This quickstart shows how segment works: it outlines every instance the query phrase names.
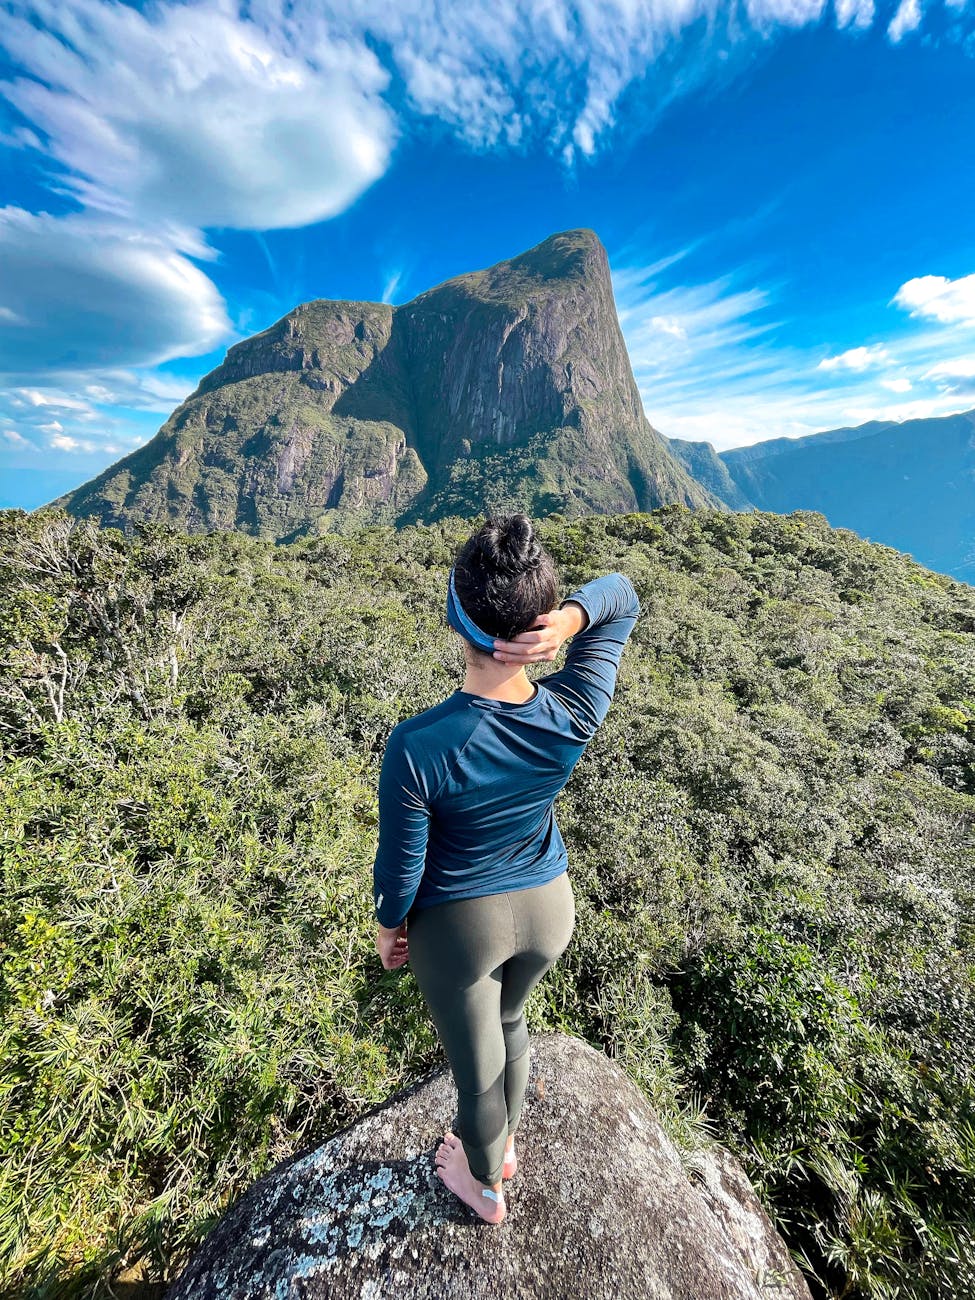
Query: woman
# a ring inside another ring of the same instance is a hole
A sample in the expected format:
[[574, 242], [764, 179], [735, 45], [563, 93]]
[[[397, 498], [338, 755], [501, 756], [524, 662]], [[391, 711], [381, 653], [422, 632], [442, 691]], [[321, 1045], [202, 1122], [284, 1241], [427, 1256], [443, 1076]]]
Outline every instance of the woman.
[[[514, 1139], [529, 1075], [529, 1037], [523, 1011], [527, 996], [567, 946], [574, 928], [575, 911], [564, 843], [554, 818], [553, 803], [609, 709], [621, 655], [641, 608], [629, 579], [617, 572], [591, 581], [554, 608], [559, 591], [555, 564], [536, 539], [527, 516], [490, 518], [460, 549], [448, 581], [447, 622], [463, 638], [467, 669], [464, 682], [447, 700], [395, 726], [385, 749], [379, 785], [379, 842], [374, 868], [377, 946], [384, 967], [393, 970], [409, 960], [449, 1061], [458, 1094], [456, 1134], [448, 1130], [435, 1155], [438, 1177], [483, 1219], [498, 1224], [506, 1214], [501, 1180], [515, 1173]], [[552, 660], [571, 636], [565, 667], [531, 683], [525, 665]]]

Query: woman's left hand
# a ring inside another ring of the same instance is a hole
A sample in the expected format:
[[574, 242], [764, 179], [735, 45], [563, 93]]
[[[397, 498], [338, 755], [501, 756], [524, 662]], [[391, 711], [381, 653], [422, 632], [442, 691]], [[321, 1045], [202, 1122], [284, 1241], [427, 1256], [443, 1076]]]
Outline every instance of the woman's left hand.
[[387, 969], [395, 969], [403, 965], [409, 957], [406, 920], [399, 927], [392, 929], [380, 925], [377, 930], [376, 945], [383, 966]]

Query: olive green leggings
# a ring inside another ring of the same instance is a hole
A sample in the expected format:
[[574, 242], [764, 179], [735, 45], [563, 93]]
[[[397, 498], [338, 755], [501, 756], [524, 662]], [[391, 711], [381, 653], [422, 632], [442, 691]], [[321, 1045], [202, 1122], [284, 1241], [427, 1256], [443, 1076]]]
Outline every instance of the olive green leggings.
[[529, 1037], [523, 1010], [527, 997], [568, 945], [575, 923], [574, 898], [567, 871], [543, 885], [504, 893], [446, 902], [411, 912], [407, 924], [409, 963], [432, 1016], [458, 1091], [457, 1130], [474, 1177], [488, 1186], [500, 1182], [507, 1136], [518, 1127], [529, 1074]]

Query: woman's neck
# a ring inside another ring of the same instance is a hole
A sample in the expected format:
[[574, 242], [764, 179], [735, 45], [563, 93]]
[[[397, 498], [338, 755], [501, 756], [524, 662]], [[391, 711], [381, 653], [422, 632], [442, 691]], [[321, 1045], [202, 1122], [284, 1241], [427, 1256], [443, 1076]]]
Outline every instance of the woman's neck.
[[464, 681], [460, 689], [464, 692], [511, 703], [523, 703], [532, 698], [535, 692], [534, 684], [527, 676], [523, 666], [513, 671], [510, 666], [502, 665], [473, 668], [468, 664]]

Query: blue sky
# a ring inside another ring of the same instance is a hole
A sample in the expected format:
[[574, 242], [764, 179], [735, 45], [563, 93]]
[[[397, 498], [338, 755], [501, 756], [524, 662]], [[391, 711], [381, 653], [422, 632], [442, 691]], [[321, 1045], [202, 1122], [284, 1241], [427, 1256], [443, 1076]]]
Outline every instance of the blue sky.
[[943, 414], [975, 407], [975, 1], [759, 0], [733, 5], [697, 0], [495, 0], [490, 5], [426, 0], [308, 0], [127, 5], [96, 0], [4, 4], [0, 33], [0, 506], [33, 507], [87, 478], [147, 440], [231, 344], [314, 296], [404, 301], [442, 280], [516, 254], [556, 231], [584, 225], [597, 231], [609, 253], [621, 321], [649, 418], [663, 433], [728, 447], [867, 421]]

